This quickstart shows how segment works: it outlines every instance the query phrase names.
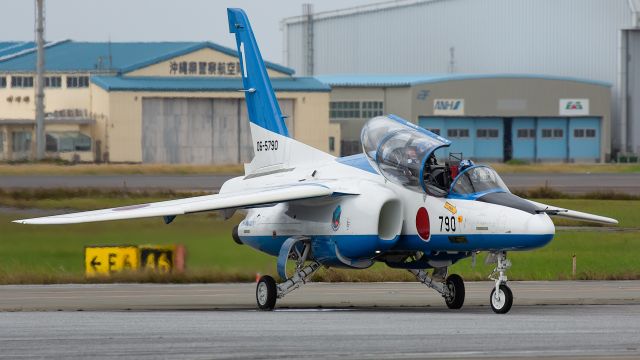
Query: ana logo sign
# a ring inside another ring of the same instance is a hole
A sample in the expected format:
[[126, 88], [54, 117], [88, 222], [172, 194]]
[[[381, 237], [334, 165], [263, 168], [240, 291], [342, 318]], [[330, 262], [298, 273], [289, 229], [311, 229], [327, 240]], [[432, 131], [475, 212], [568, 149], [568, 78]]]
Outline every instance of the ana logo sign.
[[332, 220], [332, 228], [335, 232], [336, 231], [338, 230], [340, 226], [341, 207], [339, 204], [334, 211], [333, 213]]
[[576, 116], [589, 115], [589, 99], [560, 99], [559, 104], [559, 114], [569, 116]]
[[434, 99], [434, 115], [464, 115], [464, 99]]

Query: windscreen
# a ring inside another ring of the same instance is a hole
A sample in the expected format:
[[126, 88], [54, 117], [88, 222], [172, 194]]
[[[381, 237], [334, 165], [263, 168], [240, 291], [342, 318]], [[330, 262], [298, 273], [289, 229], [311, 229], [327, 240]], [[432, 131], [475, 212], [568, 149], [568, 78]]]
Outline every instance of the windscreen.
[[472, 198], [492, 192], [510, 192], [509, 190], [495, 170], [486, 166], [474, 166], [465, 170], [457, 176], [451, 188], [450, 197]]
[[415, 125], [392, 115], [373, 118], [368, 121], [363, 128], [361, 135], [361, 140], [365, 154], [374, 167], [378, 169], [383, 176], [391, 181], [416, 191], [428, 191], [424, 181], [428, 174], [425, 170], [425, 164], [434, 151], [441, 147], [450, 145], [450, 141]]

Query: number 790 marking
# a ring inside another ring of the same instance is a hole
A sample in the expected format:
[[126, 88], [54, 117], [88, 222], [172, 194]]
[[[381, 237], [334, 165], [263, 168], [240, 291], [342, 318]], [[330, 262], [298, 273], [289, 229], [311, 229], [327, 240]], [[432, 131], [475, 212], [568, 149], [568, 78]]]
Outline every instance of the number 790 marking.
[[457, 231], [456, 230], [456, 221], [455, 216], [439, 216], [440, 224], [440, 231], [453, 232]]

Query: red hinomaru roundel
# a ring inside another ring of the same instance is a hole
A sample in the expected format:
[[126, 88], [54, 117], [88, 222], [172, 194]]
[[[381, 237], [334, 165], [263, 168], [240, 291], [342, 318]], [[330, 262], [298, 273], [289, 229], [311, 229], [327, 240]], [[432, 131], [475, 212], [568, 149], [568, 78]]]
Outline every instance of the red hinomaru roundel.
[[423, 207], [418, 209], [416, 216], [416, 227], [419, 237], [425, 241], [429, 241], [430, 235], [430, 225], [429, 216], [427, 210]]

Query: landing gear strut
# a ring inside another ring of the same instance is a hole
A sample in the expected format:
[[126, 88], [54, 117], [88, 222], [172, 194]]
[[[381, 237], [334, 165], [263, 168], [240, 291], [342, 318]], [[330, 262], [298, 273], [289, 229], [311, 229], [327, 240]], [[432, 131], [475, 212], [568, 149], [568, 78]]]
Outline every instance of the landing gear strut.
[[513, 295], [511, 290], [506, 284], [508, 280], [505, 272], [511, 267], [511, 262], [507, 259], [506, 252], [503, 251], [490, 254], [488, 259], [493, 259], [497, 263], [496, 267], [488, 278], [495, 281], [495, 286], [490, 295], [490, 304], [493, 311], [498, 314], [506, 314], [511, 309], [513, 302]]
[[463, 278], [456, 274], [453, 274], [446, 277], [446, 268], [434, 269], [434, 275], [429, 276], [425, 270], [408, 269], [417, 279], [419, 281], [428, 287], [433, 289], [442, 295], [448, 308], [451, 309], [459, 309], [463, 306], [465, 298], [465, 288]]
[[[293, 275], [278, 285], [274, 278], [268, 275], [262, 276], [258, 282], [256, 289], [256, 299], [259, 309], [264, 310], [274, 310], [277, 299], [283, 298], [287, 294], [301, 286], [320, 268], [320, 263], [313, 261], [305, 266], [305, 262], [307, 261], [311, 247], [310, 243], [306, 242], [302, 242], [303, 249], [300, 252], [298, 246], [290, 246], [290, 251], [287, 251], [286, 258], [291, 259], [296, 261], [296, 267]], [[300, 240], [295, 239], [290, 245], [293, 245]]]

